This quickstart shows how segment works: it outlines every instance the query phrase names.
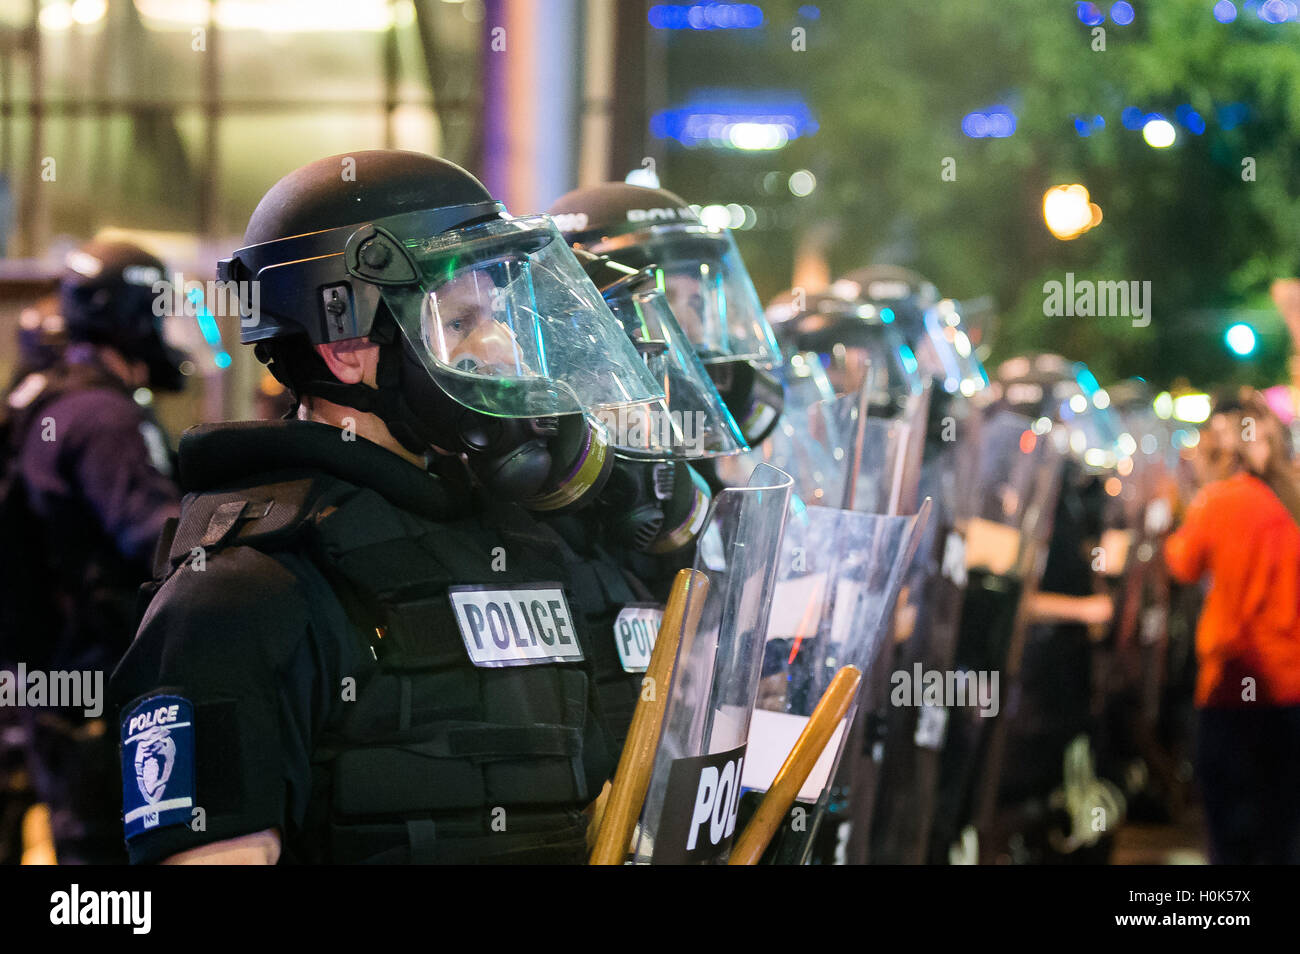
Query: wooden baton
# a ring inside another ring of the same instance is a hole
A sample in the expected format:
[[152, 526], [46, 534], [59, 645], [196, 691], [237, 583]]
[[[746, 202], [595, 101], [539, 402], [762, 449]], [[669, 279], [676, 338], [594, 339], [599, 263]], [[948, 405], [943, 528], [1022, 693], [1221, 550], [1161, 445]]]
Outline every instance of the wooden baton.
[[794, 802], [799, 792], [850, 706], [860, 684], [862, 673], [856, 666], [846, 665], [838, 671], [823, 694], [752, 818], [734, 845], [728, 860], [728, 865], [753, 865], [757, 864]]
[[708, 578], [697, 570], [681, 569], [675, 578], [646, 674], [653, 691], [649, 699], [643, 692], [636, 706], [598, 831], [590, 860], [591, 865], [620, 865], [625, 861], [633, 833], [647, 793], [673, 673], [683, 632], [694, 633], [708, 592]]

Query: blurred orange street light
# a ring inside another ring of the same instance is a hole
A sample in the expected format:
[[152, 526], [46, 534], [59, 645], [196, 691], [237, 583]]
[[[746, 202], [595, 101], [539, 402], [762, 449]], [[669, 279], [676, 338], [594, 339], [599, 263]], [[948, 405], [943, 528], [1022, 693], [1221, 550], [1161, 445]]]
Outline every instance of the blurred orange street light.
[[1045, 193], [1043, 199], [1043, 216], [1048, 229], [1058, 239], [1071, 240], [1099, 224], [1102, 219], [1102, 212], [1099, 206], [1091, 202], [1087, 188], [1078, 183], [1054, 186]]

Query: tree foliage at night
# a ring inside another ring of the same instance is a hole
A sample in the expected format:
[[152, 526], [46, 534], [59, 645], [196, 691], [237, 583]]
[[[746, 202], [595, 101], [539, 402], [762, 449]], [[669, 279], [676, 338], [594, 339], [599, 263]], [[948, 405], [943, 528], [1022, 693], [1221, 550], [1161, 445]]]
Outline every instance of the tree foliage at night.
[[[670, 37], [670, 94], [717, 84], [719, 75], [736, 88], [799, 90], [817, 118], [819, 130], [776, 153], [673, 149], [665, 183], [699, 202], [782, 203], [781, 228], [741, 233], [742, 250], [765, 297], [788, 285], [794, 246], [811, 228], [823, 230], [832, 271], [842, 272], [874, 260], [914, 265], [954, 298], [992, 295], [997, 304], [994, 357], [1045, 348], [1088, 361], [1104, 381], [1137, 374], [1162, 387], [1181, 376], [1202, 387], [1238, 380], [1267, 385], [1284, 378], [1286, 331], [1267, 299], [1270, 280], [1300, 271], [1300, 23], [1267, 23], [1241, 2], [1234, 23], [1216, 21], [1213, 0], [1135, 0], [1132, 24], [1103, 23], [1104, 51], [1071, 2], [1012, 0], [931, 3], [823, 2], [815, 9], [790, 1], [764, 4], [764, 28]], [[1152, 321], [1143, 329], [1124, 317], [1046, 317], [1043, 285], [1067, 274], [1098, 281], [1151, 281]], [[1105, 215], [1100, 225], [1071, 242], [1055, 239], [1044, 226], [1041, 198], [1049, 186], [1083, 183]], [[961, 132], [964, 115], [1004, 104], [1016, 114], [1015, 133], [1005, 138], [970, 138]], [[1157, 150], [1120, 120], [1126, 108], [1162, 115], [1178, 127], [1175, 145]], [[765, 170], [791, 171], [813, 170], [819, 187], [807, 198], [765, 196], [759, 185]], [[1260, 351], [1253, 361], [1234, 360], [1222, 342], [1227, 325], [1244, 318], [1260, 332]], [[1198, 136], [1180, 119], [1190, 108], [1205, 122]], [[796, 26], [806, 33], [806, 51], [791, 49]], [[955, 159], [955, 180], [941, 178], [944, 158]], [[1105, 122], [1081, 137], [1074, 121]]]

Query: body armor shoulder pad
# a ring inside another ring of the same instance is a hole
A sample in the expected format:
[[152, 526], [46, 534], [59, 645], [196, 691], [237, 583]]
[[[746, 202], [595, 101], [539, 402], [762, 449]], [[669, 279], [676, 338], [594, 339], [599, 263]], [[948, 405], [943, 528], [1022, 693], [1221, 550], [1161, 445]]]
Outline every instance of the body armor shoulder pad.
[[240, 489], [189, 494], [183, 501], [181, 515], [169, 548], [168, 561], [172, 568], [178, 567], [197, 551], [207, 553], [227, 546], [246, 545], [265, 551], [280, 549], [297, 539], [300, 533], [329, 503], [344, 483], [325, 475], [313, 475]]

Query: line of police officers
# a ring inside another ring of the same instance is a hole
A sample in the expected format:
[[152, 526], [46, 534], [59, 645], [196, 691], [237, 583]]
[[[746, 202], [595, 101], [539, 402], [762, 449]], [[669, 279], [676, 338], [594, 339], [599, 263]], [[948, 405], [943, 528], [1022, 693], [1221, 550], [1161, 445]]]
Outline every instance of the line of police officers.
[[[294, 397], [291, 420], [198, 425], [181, 436], [175, 485], [148, 412], [131, 398], [137, 387], [179, 387], [180, 356], [166, 348], [151, 304], [163, 265], [133, 246], [92, 242], [71, 257], [59, 307], [66, 344], [36, 323], [33, 350], [9, 395], [7, 524], [23, 500], [40, 526], [58, 606], [6, 615], [2, 662], [38, 661], [49, 669], [114, 668], [103, 720], [42, 713], [24, 720], [37, 797], [50, 806], [60, 861], [116, 861], [123, 838], [131, 862], [583, 862], [597, 798], [617, 761], [646, 668], [619, 627], [657, 619], [675, 569], [690, 565], [711, 495], [737, 478], [736, 463], [782, 452], [801, 502], [903, 513], [929, 495], [939, 514], [891, 623], [890, 651], [878, 665], [1022, 669], [1043, 711], [1012, 723], [1048, 737], [1012, 740], [1008, 763], [1049, 769], [1021, 789], [1046, 798], [1068, 742], [1092, 724], [1087, 624], [1099, 618], [1087, 545], [1101, 527], [1081, 473], [1115, 468], [1114, 434], [1092, 433], [1104, 407], [1059, 358], [1008, 369], [991, 388], [956, 306], [910, 272], [874, 269], [852, 274], [821, 296], [787, 295], [765, 317], [729, 233], [708, 227], [672, 192], [613, 183], [562, 196], [546, 216], [512, 217], [470, 173], [439, 159], [407, 152], [371, 151], [319, 160], [284, 177], [266, 193], [218, 278], [258, 289], [259, 310], [241, 315], [241, 337]], [[941, 861], [998, 791], [1002, 772], [988, 726], [956, 712], [902, 710], [870, 695], [827, 810], [852, 831], [848, 861]], [[838, 399], [888, 425], [886, 442], [846, 462], [806, 413]], [[1039, 668], [1026, 620], [1053, 620]], [[1025, 611], [1040, 582], [1059, 599]], [[1059, 480], [1059, 461], [1078, 457], [1081, 476]], [[1084, 694], [1073, 708], [1050, 706], [1072, 690]], [[58, 437], [42, 439], [39, 424], [53, 420]], [[123, 607], [145, 578], [135, 614]]]

